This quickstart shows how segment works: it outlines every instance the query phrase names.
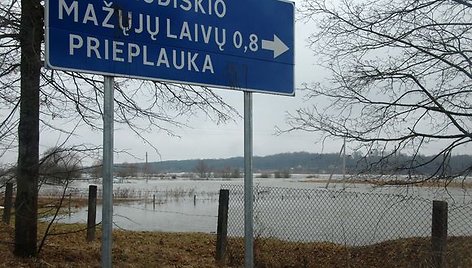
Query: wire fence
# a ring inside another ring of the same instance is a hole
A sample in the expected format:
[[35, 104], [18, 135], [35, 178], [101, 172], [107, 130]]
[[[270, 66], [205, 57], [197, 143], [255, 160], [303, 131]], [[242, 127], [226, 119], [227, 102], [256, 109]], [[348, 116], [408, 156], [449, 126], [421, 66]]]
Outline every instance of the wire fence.
[[[391, 241], [409, 238], [427, 238], [431, 237], [433, 201], [426, 198], [389, 194], [365, 193], [319, 189], [301, 189], [255, 186], [253, 190], [254, 206], [254, 235], [256, 240], [263, 238], [282, 240], [291, 243], [307, 244], [312, 242], [321, 243], [325, 242], [333, 243], [347, 247], [363, 247], [380, 243], [384, 241]], [[242, 185], [222, 185], [222, 189], [229, 189], [228, 228], [228, 237], [233, 238], [240, 238], [244, 236], [244, 190]], [[472, 204], [470, 199], [459, 202], [449, 202], [448, 236], [472, 236]], [[234, 244], [230, 246], [233, 255], [237, 254], [241, 255], [244, 250], [241, 242], [238, 249]]]

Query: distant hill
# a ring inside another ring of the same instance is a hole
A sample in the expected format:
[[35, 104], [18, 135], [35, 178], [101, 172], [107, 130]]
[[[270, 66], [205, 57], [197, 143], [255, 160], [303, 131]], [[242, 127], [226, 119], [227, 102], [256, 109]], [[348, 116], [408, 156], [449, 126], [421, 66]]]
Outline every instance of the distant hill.
[[[326, 169], [327, 161], [334, 162], [340, 158], [334, 154], [314, 154], [303, 152], [298, 152], [296, 153], [284, 153], [260, 157], [256, 155], [253, 159], [253, 163], [255, 172], [286, 170], [311, 172], [320, 171]], [[238, 169], [243, 170], [244, 166], [244, 157], [231, 157], [233, 158], [219, 159], [203, 159], [179, 160], [156, 162], [148, 163], [148, 170], [153, 173], [193, 172], [199, 162], [204, 162], [206, 166], [208, 166], [210, 170], [215, 171], [227, 169]], [[139, 169], [144, 169], [144, 163], [137, 163]]]
[[[284, 153], [266, 156], [255, 156], [253, 160], [254, 168], [255, 172], [289, 171], [291, 173], [342, 173], [343, 167], [343, 162], [342, 157], [338, 154], [322, 154], [302, 152], [297, 152], [293, 153]], [[151, 173], [166, 173], [189, 172], [195, 172], [197, 165], [203, 163], [211, 171], [216, 172], [224, 170], [244, 169], [244, 157], [233, 157], [224, 159], [205, 159], [179, 160], [155, 162], [148, 163], [147, 170]], [[367, 169], [374, 173], [382, 173], [386, 171], [394, 169], [401, 173], [409, 166], [411, 157], [403, 155], [399, 155], [394, 159], [383, 160], [380, 156], [370, 156], [367, 158], [359, 154], [346, 156], [346, 171], [349, 173], [355, 173], [363, 171]], [[417, 168], [413, 172], [420, 174], [429, 174], [439, 169], [440, 165], [441, 159], [434, 159], [430, 156], [421, 156], [416, 159], [415, 164], [428, 163]], [[472, 156], [468, 155], [459, 155], [450, 157], [448, 168], [448, 172], [454, 172], [466, 170], [472, 166]], [[145, 163], [135, 163], [134, 165], [137, 170], [145, 170]], [[373, 168], [371, 163], [376, 163]], [[116, 167], [120, 170], [120, 164]], [[397, 164], [396, 168], [392, 167]]]

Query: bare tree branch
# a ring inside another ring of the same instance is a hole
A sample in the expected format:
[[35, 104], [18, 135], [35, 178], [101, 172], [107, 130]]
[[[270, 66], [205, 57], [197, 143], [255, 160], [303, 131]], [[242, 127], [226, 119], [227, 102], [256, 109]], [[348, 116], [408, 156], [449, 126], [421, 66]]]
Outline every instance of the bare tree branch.
[[[472, 164], [452, 174], [448, 162], [451, 155], [466, 151], [472, 140], [472, 48], [472, 13], [470, 0], [391, 0], [371, 1], [367, 0], [334, 2], [322, 0], [305, 1], [300, 10], [300, 20], [316, 24], [308, 43], [319, 60], [319, 65], [330, 74], [322, 82], [304, 85], [305, 97], [315, 103], [312, 107], [301, 108], [287, 115], [287, 121], [291, 128], [282, 131], [306, 131], [322, 133], [323, 138], [330, 137], [347, 138], [353, 150], [362, 152], [370, 162], [370, 172], [378, 172], [381, 165], [396, 162], [402, 154], [410, 155], [388, 172], [409, 172], [410, 176], [417, 170], [441, 160], [442, 165], [431, 169], [422, 179], [444, 178], [448, 176], [461, 176], [470, 172]], [[368, 157], [374, 150], [379, 157]], [[424, 157], [425, 152], [432, 153], [432, 157]]]

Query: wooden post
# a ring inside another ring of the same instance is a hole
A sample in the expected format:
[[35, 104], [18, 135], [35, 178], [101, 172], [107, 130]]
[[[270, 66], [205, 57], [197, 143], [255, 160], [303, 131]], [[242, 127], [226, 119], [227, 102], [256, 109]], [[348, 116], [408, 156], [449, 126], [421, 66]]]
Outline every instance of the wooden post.
[[153, 194], [153, 209], [155, 209], [155, 206], [156, 196], [157, 195]]
[[5, 194], [4, 207], [3, 216], [2, 218], [4, 223], [9, 224], [10, 222], [11, 214], [11, 210], [13, 202], [12, 203], [13, 197], [13, 183], [9, 182], [7, 183], [6, 184], [6, 189]]
[[87, 235], [86, 240], [90, 242], [94, 240], [95, 238], [96, 215], [97, 190], [97, 186], [95, 185], [90, 185], [89, 188], [88, 209], [87, 230]]
[[447, 238], [447, 233], [448, 211], [448, 203], [444, 201], [433, 201], [432, 224], [432, 259], [434, 268], [442, 268], [444, 263], [444, 254], [446, 250]]
[[196, 199], [197, 197], [195, 193], [194, 196], [194, 200], [193, 198], [194, 204], [195, 207], [196, 205]]
[[71, 199], [72, 193], [69, 193], [69, 197], [68, 212], [70, 218], [71, 216]]
[[218, 219], [217, 230], [216, 253], [216, 261], [220, 262], [224, 260], [226, 250], [227, 240], [227, 223], [228, 217], [229, 195], [229, 190], [225, 190], [221, 189], [220, 191], [219, 198]]

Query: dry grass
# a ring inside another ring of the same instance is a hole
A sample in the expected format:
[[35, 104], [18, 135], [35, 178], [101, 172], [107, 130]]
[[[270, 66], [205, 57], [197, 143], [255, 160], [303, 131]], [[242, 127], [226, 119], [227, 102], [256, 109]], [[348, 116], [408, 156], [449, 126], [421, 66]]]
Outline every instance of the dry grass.
[[[381, 268], [400, 267], [416, 268], [425, 267], [432, 267], [431, 242], [430, 238], [409, 238], [383, 242], [373, 245], [361, 247], [348, 247], [331, 243], [292, 243], [275, 239], [256, 239], [255, 244], [255, 252], [256, 256], [255, 261], [257, 267], [318, 267], [322, 268], [341, 267], [354, 267], [358, 268], [371, 267], [383, 267]], [[448, 240], [448, 247], [445, 256], [444, 267], [472, 267], [472, 237], [453, 237]], [[229, 243], [228, 256], [228, 263], [233, 266], [242, 266], [243, 262], [243, 243], [242, 239], [234, 239]]]
[[[217, 267], [214, 261], [215, 235], [194, 233], [189, 234], [183, 233], [133, 232], [129, 231], [114, 230], [113, 237], [114, 241], [113, 248], [113, 266], [118, 267]], [[83, 225], [74, 225], [60, 224], [55, 226], [54, 233], [73, 232], [66, 235], [49, 236], [46, 244], [38, 257], [31, 259], [19, 259], [12, 255], [13, 227], [0, 224], [0, 251], [1, 267], [100, 267], [100, 239], [90, 243], [85, 242], [86, 233]], [[43, 233], [46, 225], [42, 223], [39, 226], [39, 233]], [[100, 237], [99, 231], [96, 237]]]
[[[255, 239], [256, 267], [411, 267], [431, 267], [430, 239], [424, 238], [411, 238], [385, 242], [370, 246], [362, 247], [347, 247], [330, 243], [292, 243], [275, 239]], [[216, 236], [211, 234], [187, 233], [134, 232], [130, 231], [115, 230], [113, 235], [114, 239], [113, 252], [113, 263], [115, 267], [241, 267], [243, 263], [242, 239], [230, 239], [226, 263], [218, 266], [214, 261]], [[57, 233], [83, 230], [65, 235], [50, 236], [41, 254], [36, 259], [18, 259], [12, 255], [13, 227], [0, 223], [0, 267], [100, 267], [100, 239], [88, 244], [85, 240], [84, 225], [70, 225], [64, 224], [56, 225], [53, 232]], [[472, 267], [472, 237], [449, 238], [446, 259], [446, 267]], [[39, 227], [40, 233], [44, 232], [45, 224], [41, 223]], [[99, 231], [96, 237], [100, 237]]]

